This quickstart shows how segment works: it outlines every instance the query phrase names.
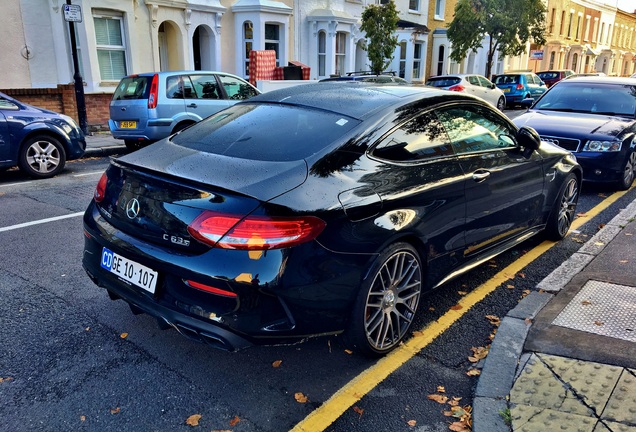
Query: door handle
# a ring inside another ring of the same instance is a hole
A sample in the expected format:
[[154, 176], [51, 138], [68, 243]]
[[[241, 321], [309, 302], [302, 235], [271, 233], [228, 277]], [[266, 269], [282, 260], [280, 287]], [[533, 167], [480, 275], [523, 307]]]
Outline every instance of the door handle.
[[482, 182], [485, 180], [489, 177], [491, 173], [489, 171], [485, 171], [481, 170], [482, 171], [477, 171], [473, 173], [472, 177], [475, 182], [480, 183], [478, 182]]
[[197, 108], [197, 104], [196, 103], [192, 103], [188, 105], [187, 106], [187, 107], [192, 108]]

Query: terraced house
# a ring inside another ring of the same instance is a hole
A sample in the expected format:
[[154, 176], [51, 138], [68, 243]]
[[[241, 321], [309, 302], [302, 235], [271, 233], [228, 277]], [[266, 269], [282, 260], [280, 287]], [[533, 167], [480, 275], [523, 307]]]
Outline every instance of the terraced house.
[[[108, 102], [120, 78], [128, 74], [152, 71], [189, 69], [225, 71], [249, 78], [250, 50], [273, 50], [276, 66], [286, 66], [291, 60], [309, 66], [309, 80], [316, 80], [338, 74], [369, 69], [365, 35], [360, 29], [360, 18], [364, 8], [373, 3], [383, 3], [389, 0], [72, 0], [73, 5], [81, 8], [81, 22], [75, 23], [77, 50], [88, 108], [89, 125], [106, 124]], [[0, 23], [5, 30], [4, 47], [0, 64], [0, 88], [25, 101], [74, 115], [72, 82], [73, 72], [69, 26], [64, 14], [65, 0], [2, 0]], [[571, 68], [578, 72], [601, 71], [609, 75], [628, 75], [634, 72], [636, 15], [592, 0], [547, 0], [547, 44], [542, 47], [528, 45], [528, 54], [514, 58], [495, 57], [494, 74], [511, 69]], [[446, 34], [446, 27], [452, 19], [457, 0], [394, 0], [401, 15], [397, 31], [398, 43], [390, 69], [410, 82], [421, 82], [430, 76], [449, 73], [485, 73], [486, 49], [471, 53], [460, 63], [452, 62], [449, 56], [453, 48]], [[530, 57], [531, 51], [542, 55]]]

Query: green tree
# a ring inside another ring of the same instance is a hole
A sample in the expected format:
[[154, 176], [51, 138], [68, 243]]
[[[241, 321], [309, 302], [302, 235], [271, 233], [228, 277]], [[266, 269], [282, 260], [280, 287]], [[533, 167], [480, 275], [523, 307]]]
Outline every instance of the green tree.
[[479, 48], [483, 47], [482, 43], [486, 37], [489, 42], [485, 75], [490, 78], [494, 54], [498, 51], [504, 55], [516, 56], [525, 52], [526, 45], [529, 40], [539, 45], [545, 44], [545, 17], [546, 9], [542, 0], [458, 0], [454, 12], [454, 19], [448, 26], [448, 37], [452, 44], [451, 59], [460, 63], [466, 56], [469, 50], [475, 51]]
[[398, 43], [398, 39], [395, 32], [399, 18], [397, 8], [392, 0], [382, 5], [371, 4], [366, 7], [362, 14], [362, 21], [361, 30], [365, 32], [368, 42], [365, 48], [371, 63], [371, 69], [374, 73], [379, 74], [387, 68], [393, 59], [393, 55]]

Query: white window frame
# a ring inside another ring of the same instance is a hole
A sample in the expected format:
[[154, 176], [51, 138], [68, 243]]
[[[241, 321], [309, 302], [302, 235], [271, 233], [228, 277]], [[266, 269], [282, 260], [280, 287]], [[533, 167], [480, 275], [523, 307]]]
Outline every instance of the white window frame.
[[[420, 12], [420, 0], [409, 0], [409, 11], [412, 12]], [[411, 7], [411, 3], [415, 2], [415, 7]]]
[[[98, 61], [97, 65], [101, 81], [118, 81], [128, 74], [128, 53], [126, 35], [124, 29], [123, 21], [124, 19], [123, 14], [109, 13], [102, 11], [94, 11], [92, 15], [94, 27], [97, 20], [114, 20], [118, 22], [121, 41], [121, 45], [117, 45], [99, 44], [99, 43], [95, 29], [95, 45]], [[118, 77], [114, 75], [114, 72], [111, 67], [111, 77], [102, 77], [102, 67], [99, 55], [100, 52], [119, 52], [123, 53], [123, 67], [124, 65], [123, 75]]]
[[270, 22], [266, 22], [264, 25], [264, 34], [267, 35], [267, 26], [272, 26], [278, 28], [278, 39], [270, 39], [264, 38], [264, 47], [266, 50], [272, 47], [268, 48], [268, 44], [269, 45], [275, 45], [277, 49], [275, 50], [276, 54], [276, 67], [280, 66], [281, 45], [281, 41], [282, 27], [280, 23]]
[[445, 10], [445, 0], [435, 0], [435, 4], [434, 17], [437, 20], [444, 20]]
[[[414, 51], [412, 75], [412, 80], [420, 80], [422, 77], [422, 71], [423, 59], [422, 57], [424, 49], [424, 43], [420, 42], [414, 42]], [[417, 56], [418, 46], [419, 48], [419, 57]]]
[[[242, 46], [244, 69], [242, 73], [244, 77], [249, 78], [250, 52], [254, 47], [254, 41], [253, 37], [254, 33], [254, 26], [253, 21], [247, 20], [242, 23]], [[247, 39], [246, 30], [246, 25], [251, 25], [252, 37]], [[247, 43], [252, 44], [250, 49], [248, 52]]]
[[[326, 31], [322, 30], [318, 32], [317, 39], [317, 50], [318, 64], [318, 68], [317, 72], [319, 77], [323, 77], [327, 76], [326, 67], [327, 52]], [[321, 41], [322, 43], [322, 51], [321, 48]]]
[[[335, 73], [343, 76], [346, 72], [345, 67], [347, 63], [348, 40], [349, 34], [346, 32], [340, 31], [336, 32], [335, 50], [334, 54], [335, 58]], [[341, 47], [342, 51], [339, 51], [339, 44]], [[338, 39], [342, 39], [341, 41]], [[338, 42], [342, 42], [341, 44]]]

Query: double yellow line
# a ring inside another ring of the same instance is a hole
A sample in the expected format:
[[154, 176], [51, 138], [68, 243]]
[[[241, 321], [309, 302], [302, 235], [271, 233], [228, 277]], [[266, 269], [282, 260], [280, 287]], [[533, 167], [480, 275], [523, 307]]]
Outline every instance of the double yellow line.
[[[414, 334], [408, 341], [393, 351], [346, 384], [324, 403], [293, 428], [291, 432], [314, 432], [323, 431], [364, 396], [387, 377], [443, 333], [469, 310], [506, 281], [514, 278], [516, 274], [556, 244], [550, 241], [544, 241], [496, 274], [490, 280], [463, 297], [458, 303], [462, 309], [448, 311], [437, 320]], [[577, 229], [611, 205], [629, 191], [621, 191], [611, 195], [589, 211], [574, 220], [571, 229]]]

